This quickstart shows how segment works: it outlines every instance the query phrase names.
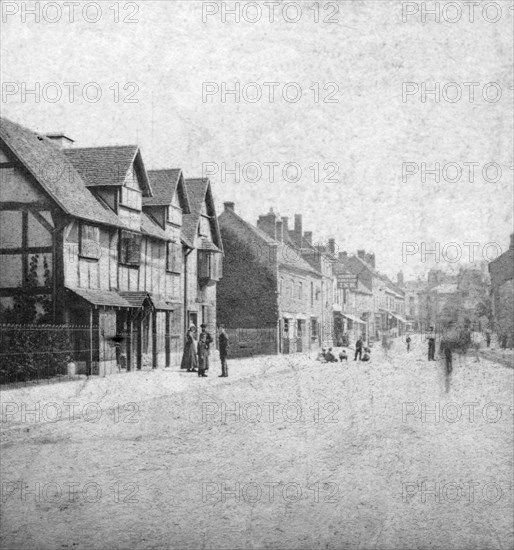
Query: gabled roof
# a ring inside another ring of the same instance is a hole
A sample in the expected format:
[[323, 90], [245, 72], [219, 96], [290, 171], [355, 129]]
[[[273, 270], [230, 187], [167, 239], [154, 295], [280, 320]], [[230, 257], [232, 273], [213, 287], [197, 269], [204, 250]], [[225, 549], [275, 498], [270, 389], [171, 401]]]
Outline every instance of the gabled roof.
[[179, 201], [184, 214], [190, 213], [190, 208], [189, 201], [183, 175], [181, 169], [162, 169], [160, 170], [149, 170], [148, 175], [153, 193], [152, 197], [145, 197], [143, 200], [143, 206], [166, 206], [170, 205], [176, 192], [178, 195]]
[[118, 227], [125, 227], [122, 221], [108, 207], [104, 206], [91, 194], [82, 178], [62, 150], [51, 140], [5, 118], [0, 118], [0, 138], [11, 153], [24, 167], [44, 190], [58, 205], [67, 214], [85, 220]]
[[292, 269], [298, 269], [302, 271], [311, 273], [321, 277], [321, 273], [313, 267], [306, 261], [302, 258], [298, 250], [292, 246], [289, 242], [283, 243], [275, 240], [262, 230], [248, 222], [236, 214], [234, 210], [230, 209], [226, 209], [219, 217], [221, 225], [232, 225], [237, 231], [237, 226], [243, 226], [258, 239], [267, 245], [277, 247], [277, 254], [278, 262], [280, 266]]
[[152, 196], [151, 186], [142, 159], [138, 145], [126, 145], [124, 146], [111, 146], [63, 149], [64, 153], [73, 164], [89, 187], [119, 186], [123, 185], [130, 168], [134, 164], [143, 188], [143, 195], [147, 197]]
[[213, 240], [215, 245], [222, 251], [222, 241], [215, 209], [214, 201], [209, 179], [207, 178], [200, 178], [196, 179], [185, 179], [187, 194], [189, 199], [190, 213], [183, 216], [182, 234], [186, 243], [193, 244], [197, 234], [201, 211], [203, 203], [206, 202], [208, 215], [210, 216], [213, 223]]

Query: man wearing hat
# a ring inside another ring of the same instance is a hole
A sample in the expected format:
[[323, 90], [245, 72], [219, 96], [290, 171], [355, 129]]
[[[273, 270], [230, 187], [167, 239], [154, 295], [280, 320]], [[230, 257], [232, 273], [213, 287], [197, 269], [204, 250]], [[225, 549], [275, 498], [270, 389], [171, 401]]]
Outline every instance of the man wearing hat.
[[210, 334], [206, 331], [206, 327], [205, 323], [200, 325], [201, 331], [198, 340], [198, 376], [206, 377], [208, 375], [205, 374], [209, 367], [209, 355], [210, 345], [213, 340]]

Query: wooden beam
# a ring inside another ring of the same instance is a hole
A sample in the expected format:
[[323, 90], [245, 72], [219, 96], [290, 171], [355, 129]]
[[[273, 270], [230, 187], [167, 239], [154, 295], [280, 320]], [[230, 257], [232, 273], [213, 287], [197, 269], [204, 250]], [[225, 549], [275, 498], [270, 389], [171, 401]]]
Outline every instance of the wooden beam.
[[53, 246], [41, 246], [39, 247], [13, 248], [0, 248], [0, 255], [22, 254], [26, 252], [29, 254], [34, 254], [53, 253]]
[[36, 210], [35, 210], [30, 209], [31, 213], [40, 223], [42, 225], [47, 229], [50, 233], [54, 231], [54, 226], [52, 226], [50, 222]]
[[51, 203], [37, 202], [28, 203], [18, 202], [0, 202], [0, 211], [14, 211], [45, 210], [49, 210], [51, 207]]
[[28, 261], [29, 263], [28, 254], [28, 211], [23, 211], [22, 218], [22, 284], [25, 285], [27, 281], [28, 275]]

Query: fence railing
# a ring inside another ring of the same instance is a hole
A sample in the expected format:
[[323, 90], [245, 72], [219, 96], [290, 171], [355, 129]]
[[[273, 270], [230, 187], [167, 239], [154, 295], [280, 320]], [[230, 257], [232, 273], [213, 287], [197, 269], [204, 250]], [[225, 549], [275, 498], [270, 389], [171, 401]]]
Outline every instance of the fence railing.
[[[73, 379], [77, 377], [77, 368], [72, 368], [71, 363], [79, 363], [88, 364], [88, 359], [97, 355], [98, 349], [91, 349], [98, 346], [98, 342], [91, 341], [91, 327], [76, 325], [28, 325], [0, 324], [0, 385], [21, 383], [25, 384], [45, 380], [49, 382]], [[84, 369], [84, 374], [89, 374], [90, 367]]]

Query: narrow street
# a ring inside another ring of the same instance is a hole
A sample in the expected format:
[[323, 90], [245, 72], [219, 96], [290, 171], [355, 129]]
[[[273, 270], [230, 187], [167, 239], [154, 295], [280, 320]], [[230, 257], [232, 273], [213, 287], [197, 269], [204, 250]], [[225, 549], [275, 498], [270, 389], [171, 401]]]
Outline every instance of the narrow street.
[[[514, 370], [484, 359], [456, 357], [447, 394], [442, 361], [427, 363], [425, 344], [415, 339], [410, 354], [398, 338], [386, 357], [376, 345], [370, 362], [321, 364], [306, 356], [268, 357], [229, 361], [229, 379], [218, 378], [219, 366], [215, 365], [206, 378], [166, 371], [135, 373], [66, 384], [2, 392], [2, 475], [1, 547], [8, 549], [176, 549], [423, 549], [502, 550], [513, 548], [512, 517], [513, 420], [512, 391]], [[47, 420], [66, 403], [76, 402], [75, 413], [52, 423]], [[35, 399], [41, 407], [30, 417]]]

